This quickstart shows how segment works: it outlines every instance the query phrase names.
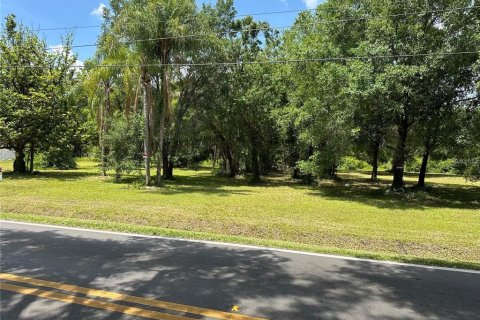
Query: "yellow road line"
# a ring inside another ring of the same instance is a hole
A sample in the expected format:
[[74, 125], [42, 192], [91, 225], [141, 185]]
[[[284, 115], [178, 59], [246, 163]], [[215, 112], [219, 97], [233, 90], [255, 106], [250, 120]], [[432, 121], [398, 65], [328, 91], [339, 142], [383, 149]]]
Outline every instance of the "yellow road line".
[[191, 318], [182, 317], [139, 308], [121, 305], [99, 300], [90, 299], [68, 295], [56, 292], [48, 291], [3, 283], [0, 283], [0, 289], [14, 292], [26, 295], [30, 295], [37, 296], [48, 299], [55, 300], [71, 304], [77, 304], [99, 309], [118, 312], [126, 314], [138, 316], [151, 319], [168, 320], [191, 320]]
[[172, 310], [221, 319], [236, 320], [263, 320], [265, 319], [214, 310], [173, 303], [135, 296], [128, 295], [119, 293], [101, 290], [82, 287], [55, 282], [43, 280], [11, 274], [4, 273], [0, 273], [0, 279], [18, 282], [27, 283], [33, 285], [57, 289], [65, 291], [80, 293], [91, 296], [105, 298], [150, 306], [159, 308]]

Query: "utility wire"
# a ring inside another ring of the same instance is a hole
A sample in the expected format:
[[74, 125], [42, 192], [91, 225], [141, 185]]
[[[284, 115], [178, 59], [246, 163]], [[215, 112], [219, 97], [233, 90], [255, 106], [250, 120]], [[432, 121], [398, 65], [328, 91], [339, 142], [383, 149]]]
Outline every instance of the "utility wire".
[[[307, 8], [305, 9], [290, 10], [278, 11], [264, 12], [245, 14], [235, 15], [235, 17], [260, 16], [258, 15], [271, 15], [276, 14], [293, 13], [307, 11], [313, 11], [317, 9], [309, 9]], [[77, 26], [63, 27], [41, 28], [33, 30], [34, 31], [42, 31], [61, 30], [82, 29], [95, 28], [99, 28], [103, 26], [101, 25], [90, 25], [88, 26]]]
[[33, 29], [31, 30], [35, 32], [40, 31], [45, 31], [64, 30], [81, 29], [98, 28], [103, 26], [101, 25], [87, 25], [85, 26], [79, 26], [61, 27], [43, 28], [35, 29]]
[[[235, 15], [236, 18], [241, 17], [253, 16], [266, 15], [280, 14], [289, 13], [294, 13], [310, 11], [315, 11], [318, 9], [316, 8], [307, 8], [303, 9], [288, 10], [278, 11], [262, 12], [256, 13], [252, 13]], [[101, 25], [88, 25], [86, 26], [80, 26], [60, 27], [42, 28], [31, 30], [34, 31], [44, 31], [61, 30], [82, 29], [95, 28], [99, 28], [103, 26]], [[400, 0], [398, 1], [394, 1], [393, 4], [404, 4], [407, 2], [404, 0]], [[161, 22], [165, 22], [167, 21], [163, 21]]]
[[[390, 55], [376, 55], [336, 57], [313, 58], [299, 59], [270, 60], [246, 61], [220, 62], [194, 63], [176, 63], [164, 64], [163, 66], [185, 67], [204, 66], [222, 66], [245, 65], [285, 64], [294, 63], [330, 62], [335, 61], [369, 60], [372, 59], [391, 59], [417, 57], [438, 56], [452, 56], [472, 54], [479, 54], [480, 51], [464, 51], [460, 52], [447, 52], [425, 53]], [[96, 64], [98, 65], [82, 66], [71, 66], [70, 68], [80, 69], [85, 68], [110, 68], [133, 67], [162, 67], [162, 64]], [[3, 65], [0, 68], [9, 69], [21, 68], [44, 69], [53, 69], [56, 67], [48, 66], [22, 65]]]
[[[86, 26], [75, 26], [63, 27], [41, 28], [31, 30], [33, 31], [45, 31], [64, 30], [84, 29], [95, 28], [99, 28], [103, 26], [101, 25], [88, 25]], [[267, 12], [257, 13], [247, 14], [237, 15], [234, 17], [242, 17], [253, 16], [264, 15], [277, 14], [293, 12], [299, 12], [303, 11], [316, 10], [314, 9], [305, 9], [303, 10], [289, 10], [283, 11]], [[167, 21], [163, 21], [161, 22], [165, 22]]]
[[[230, 33], [238, 32], [243, 33], [255, 31], [280, 30], [300, 26], [313, 26], [322, 24], [343, 23], [358, 21], [364, 21], [378, 19], [383, 19], [407, 16], [412, 15], [422, 15], [431, 13], [450, 12], [460, 11], [469, 9], [480, 8], [480, 6], [471, 6], [469, 7], [461, 7], [445, 9], [432, 10], [416, 12], [401, 13], [383, 16], [367, 16], [355, 18], [342, 19], [324, 20], [310, 23], [285, 26], [275, 27], [247, 28], [236, 30], [229, 30]], [[128, 41], [125, 43], [129, 44], [137, 42], [143, 42], [176, 39], [181, 39], [202, 37], [222, 35], [226, 32], [217, 32], [215, 33], [202, 33], [179, 36], [161, 37], [155, 38], [137, 39]], [[98, 46], [98, 42], [94, 44], [73, 45], [69, 48], [78, 48]], [[57, 50], [60, 48], [49, 48], [49, 50]]]

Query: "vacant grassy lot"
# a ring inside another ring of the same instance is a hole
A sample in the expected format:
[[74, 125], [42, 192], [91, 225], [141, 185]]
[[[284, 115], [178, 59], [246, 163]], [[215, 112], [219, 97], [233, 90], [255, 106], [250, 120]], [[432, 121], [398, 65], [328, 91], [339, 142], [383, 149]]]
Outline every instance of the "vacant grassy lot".
[[[433, 187], [429, 192], [399, 194], [385, 194], [390, 178], [384, 175], [379, 184], [370, 184], [366, 173], [343, 173], [341, 182], [325, 182], [317, 187], [303, 186], [281, 175], [266, 178], [263, 184], [251, 185], [244, 179], [231, 179], [213, 176], [209, 170], [176, 170], [177, 179], [161, 189], [141, 187], [141, 177], [133, 175], [126, 177], [123, 183], [114, 183], [108, 178], [100, 177], [93, 161], [81, 160], [79, 170], [65, 171], [47, 170], [35, 175], [14, 175], [7, 172], [0, 184], [0, 210], [2, 218], [18, 220], [60, 224], [144, 233], [228, 241], [395, 260], [474, 268], [480, 269], [480, 183], [468, 183], [461, 177], [431, 174], [426, 181]], [[1, 162], [4, 169], [11, 169], [11, 162]], [[411, 176], [408, 181], [414, 181], [415, 177]]]

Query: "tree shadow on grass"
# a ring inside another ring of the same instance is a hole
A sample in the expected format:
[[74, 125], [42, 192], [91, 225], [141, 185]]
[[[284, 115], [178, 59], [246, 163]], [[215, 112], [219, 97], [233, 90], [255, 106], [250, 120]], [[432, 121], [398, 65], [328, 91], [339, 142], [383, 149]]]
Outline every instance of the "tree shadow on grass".
[[4, 173], [4, 179], [13, 180], [28, 180], [49, 179], [61, 181], [68, 181], [79, 180], [91, 177], [100, 177], [100, 174], [96, 172], [83, 171], [71, 170], [60, 170], [56, 171], [44, 171], [38, 172], [31, 174], [19, 174], [10, 172]]
[[318, 186], [307, 186], [282, 174], [275, 174], [264, 177], [261, 184], [250, 184], [248, 178], [240, 178], [234, 179], [216, 176], [206, 173], [187, 176], [179, 176], [173, 181], [166, 182], [165, 188], [158, 191], [163, 194], [194, 193], [202, 193], [206, 195], [247, 195], [259, 192], [269, 192], [265, 189], [283, 187], [306, 190], [310, 194], [336, 200], [353, 201], [380, 208], [395, 209], [419, 209], [424, 210], [430, 208], [480, 209], [480, 186], [454, 185], [439, 183], [431, 183], [426, 191], [419, 192], [408, 188], [406, 193], [388, 193], [389, 184], [381, 181], [373, 183], [367, 178], [347, 176], [340, 182], [332, 182], [322, 183]]
[[[367, 262], [294, 255], [289, 253], [249, 248], [237, 248], [182, 241], [101, 235], [91, 238], [86, 234], [75, 235], [73, 231], [47, 231], [31, 232], [7, 229], [2, 231], [2, 252], [1, 271], [5, 272], [74, 285], [105, 290], [217, 310], [230, 311], [233, 305], [239, 305], [241, 313], [271, 319], [339, 319], [343, 318], [388, 319], [476, 319], [480, 313], [478, 294], [480, 275], [401, 266], [383, 265]], [[35, 319], [80, 319], [85, 318], [108, 319], [131, 319], [118, 313], [107, 313], [76, 305], [64, 305], [36, 313]], [[35, 304], [39, 299], [17, 294], [2, 295], [2, 319], [17, 319], [19, 314], [35, 314]], [[175, 315], [188, 316], [180, 311]], [[127, 305], [131, 304], [124, 302], [116, 302]]]
[[406, 210], [410, 209], [447, 208], [480, 210], [480, 187], [476, 186], [463, 186], [435, 183], [431, 183], [429, 187], [426, 191], [419, 191], [408, 187], [404, 193], [389, 192], [389, 184], [379, 183], [374, 184], [362, 179], [347, 178], [340, 183], [323, 183], [319, 187], [313, 188], [310, 194], [323, 197], [329, 199], [348, 201], [353, 201], [380, 208]]
[[298, 183], [286, 180], [284, 175], [269, 176], [263, 179], [261, 183], [254, 184], [250, 182], [248, 177], [243, 177], [231, 178], [223, 176], [217, 176], [207, 172], [198, 172], [191, 175], [182, 175], [176, 176], [174, 180], [163, 181], [164, 185], [159, 188], [144, 189], [142, 185], [144, 181], [142, 177], [136, 177], [132, 176], [127, 178], [123, 178], [120, 183], [128, 184], [133, 182], [146, 193], [157, 193], [166, 195], [175, 194], [199, 193], [207, 195], [218, 195], [222, 196], [239, 195], [250, 195], [256, 192], [264, 192], [263, 188], [287, 186], [293, 186]]
[[[187, 175], [183, 174], [177, 175], [173, 181], [165, 181], [164, 187], [156, 189], [143, 189], [143, 176], [136, 174], [126, 175], [118, 182], [126, 186], [141, 189], [145, 192], [169, 195], [176, 194], [198, 193], [208, 195], [230, 196], [235, 195], [250, 195], [257, 192], [267, 192], [267, 188], [286, 187], [307, 190], [309, 194], [326, 198], [345, 201], [354, 201], [380, 208], [408, 210], [409, 209], [418, 209], [423, 210], [434, 207], [439, 208], [471, 209], [476, 210], [480, 209], [480, 186], [470, 185], [455, 185], [431, 182], [427, 191], [417, 192], [410, 190], [403, 194], [385, 193], [389, 188], [389, 184], [383, 180], [375, 183], [370, 182], [368, 178], [346, 173], [342, 173], [342, 182], [334, 182], [322, 183], [316, 187], [303, 185], [297, 181], [290, 179], [285, 174], [273, 174], [262, 178], [262, 184], [251, 184], [247, 176], [234, 179], [221, 176], [216, 176], [205, 170]], [[48, 171], [24, 175], [9, 173], [4, 174], [5, 179], [19, 180], [50, 179], [61, 181], [72, 181], [97, 177], [101, 181], [108, 183], [113, 183], [113, 178], [101, 178], [98, 172], [73, 170], [71, 171]], [[379, 174], [384, 178], [389, 174], [383, 172]], [[440, 177], [436, 173], [427, 177]], [[411, 172], [406, 175], [413, 175]], [[348, 182], [349, 186], [345, 186]]]

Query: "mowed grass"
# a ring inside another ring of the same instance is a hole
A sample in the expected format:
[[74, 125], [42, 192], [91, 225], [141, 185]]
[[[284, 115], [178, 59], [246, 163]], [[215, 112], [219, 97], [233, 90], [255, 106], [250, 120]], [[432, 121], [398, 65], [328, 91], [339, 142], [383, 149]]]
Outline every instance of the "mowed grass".
[[[142, 178], [137, 174], [126, 176], [121, 183], [113, 183], [111, 178], [100, 178], [96, 162], [81, 158], [78, 170], [64, 171], [45, 170], [35, 175], [16, 175], [6, 171], [0, 184], [0, 216], [5, 219], [70, 225], [122, 231], [234, 242], [402, 261], [480, 269], [480, 183], [466, 182], [463, 177], [446, 175], [428, 175], [427, 184], [432, 187], [426, 192], [399, 194], [386, 194], [391, 177], [384, 173], [379, 183], [372, 184], [368, 180], [368, 172], [341, 173], [342, 182], [323, 182], [314, 187], [302, 185], [283, 175], [275, 175], [265, 178], [263, 184], [251, 185], [246, 178], [231, 179], [212, 175], [209, 169], [193, 170], [175, 169], [176, 181], [168, 182], [164, 188], [142, 188]], [[11, 170], [11, 162], [0, 162], [4, 170]], [[413, 183], [416, 177], [412, 174], [407, 176], [407, 181]]]

